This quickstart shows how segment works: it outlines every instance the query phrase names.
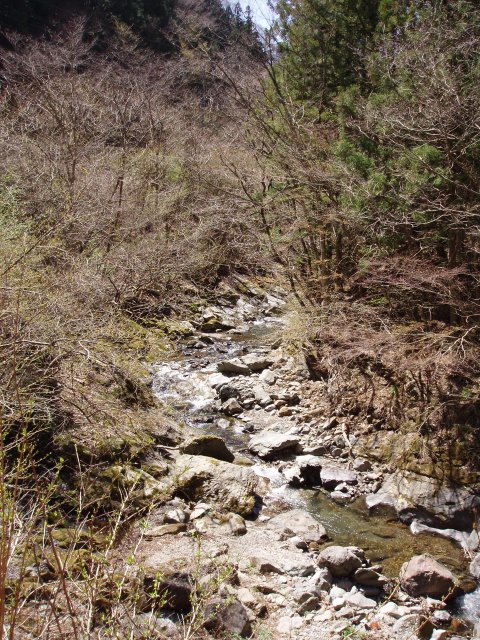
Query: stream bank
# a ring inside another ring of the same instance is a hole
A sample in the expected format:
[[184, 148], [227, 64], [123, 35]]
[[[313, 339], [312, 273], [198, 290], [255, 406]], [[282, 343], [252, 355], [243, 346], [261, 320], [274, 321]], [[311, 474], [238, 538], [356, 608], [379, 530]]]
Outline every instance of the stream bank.
[[[372, 506], [372, 496], [382, 496], [393, 476], [382, 465], [354, 455], [355, 435], [347, 433], [340, 417], [323, 415], [316, 404], [323, 383], [312, 379], [303, 358], [283, 352], [279, 338], [285, 318], [282, 297], [278, 294], [256, 305], [239, 298], [224, 309], [207, 309], [202, 326], [183, 341], [182, 356], [157, 365], [154, 386], [156, 396], [183, 417], [193, 439], [205, 445], [185, 462], [185, 455], [179, 456], [189, 469], [210, 454], [211, 436], [220, 436], [234, 456], [236, 464], [264, 479], [256, 487], [262, 497], [247, 521], [238, 525], [242, 535], [236, 535], [230, 514], [226, 520], [211, 494], [192, 505], [190, 484], [183, 500], [177, 492], [177, 508], [186, 513], [194, 531], [202, 537], [203, 553], [210, 559], [226, 544], [229, 557], [235, 559], [242, 589], [264, 592], [268, 628], [273, 630], [273, 637], [326, 638], [340, 637], [352, 624], [367, 633], [376, 628], [376, 638], [397, 636], [413, 638], [422, 616], [432, 628], [423, 637], [452, 637], [457, 633], [469, 637], [468, 627], [446, 610], [442, 601], [419, 599], [391, 586], [402, 565], [412, 557], [428, 553], [453, 572], [467, 591], [474, 589], [463, 548], [436, 528], [448, 518], [462, 522], [463, 496], [436, 512], [410, 506], [399, 515], [393, 500], [382, 499]], [[362, 549], [360, 565], [375, 574], [370, 584], [360, 584], [351, 571], [337, 578], [327, 575], [318, 560], [327, 540], [338, 547]], [[173, 557], [188, 557], [194, 551], [185, 528], [163, 537], [161, 555], [156, 542], [147, 542], [143, 552], [157, 568]], [[286, 513], [294, 522], [297, 516], [306, 528], [317, 527], [315, 540], [305, 540], [305, 531], [291, 531], [278, 517]], [[456, 602], [462, 616], [468, 611], [473, 624], [478, 591]], [[399, 521], [397, 515], [431, 528], [414, 537], [407, 523]], [[246, 610], [258, 614], [260, 602], [249, 597]], [[269, 576], [269, 587], [258, 583], [259, 576]], [[286, 566], [279, 566], [278, 557], [286, 560]], [[385, 596], [392, 606], [381, 605]], [[459, 535], [465, 545], [468, 537]]]

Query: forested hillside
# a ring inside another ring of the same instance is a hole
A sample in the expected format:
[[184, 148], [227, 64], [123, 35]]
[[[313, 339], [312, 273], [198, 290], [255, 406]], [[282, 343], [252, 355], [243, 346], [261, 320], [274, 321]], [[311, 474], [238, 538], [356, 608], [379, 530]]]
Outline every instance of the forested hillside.
[[[0, 639], [200, 638], [422, 638], [439, 629], [469, 637], [476, 617], [445, 625], [431, 613], [461, 593], [474, 592], [479, 578], [478, 510], [480, 479], [480, 379], [478, 370], [480, 327], [480, 9], [474, 0], [277, 0], [274, 24], [265, 33], [254, 26], [250, 10], [216, 0], [4, 0], [0, 4], [0, 588]], [[422, 545], [407, 538], [409, 525], [456, 574], [444, 591], [413, 589], [399, 572], [398, 556]], [[338, 568], [323, 546], [338, 535], [343, 512], [349, 536], [366, 533], [367, 504], [382, 535], [363, 554], [363, 538], [340, 539], [346, 567]], [[398, 619], [419, 614], [413, 626], [392, 630], [377, 609], [391, 599]], [[336, 508], [331, 531], [321, 513]], [[335, 608], [332, 584], [344, 602]], [[392, 550], [399, 530], [402, 550]]]
[[418, 434], [440, 436], [440, 446], [432, 456], [455, 455], [449, 448], [465, 447], [459, 457], [477, 464], [478, 438], [478, 361], [479, 137], [478, 55], [480, 16], [474, 2], [278, 2], [279, 61], [272, 67], [272, 82], [264, 87], [264, 110], [256, 119], [264, 135], [253, 150], [264, 167], [268, 188], [261, 201], [279, 259], [297, 284], [317, 331], [313, 335], [311, 317], [304, 331], [315, 344], [311, 363], [318, 376], [327, 378], [332, 374], [331, 397], [333, 405], [363, 413], [369, 420], [390, 430], [400, 424]]

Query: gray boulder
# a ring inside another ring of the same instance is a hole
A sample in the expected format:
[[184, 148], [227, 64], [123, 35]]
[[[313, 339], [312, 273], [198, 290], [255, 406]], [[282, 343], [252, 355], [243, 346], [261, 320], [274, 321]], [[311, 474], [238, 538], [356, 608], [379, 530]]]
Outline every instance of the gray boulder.
[[262, 458], [269, 459], [274, 458], [277, 454], [295, 451], [298, 447], [300, 440], [298, 436], [290, 434], [285, 434], [267, 431], [263, 431], [251, 439], [248, 446], [249, 450], [256, 455]]
[[378, 516], [383, 516], [389, 518], [396, 518], [397, 514], [394, 497], [387, 492], [380, 490], [379, 492], [366, 495], [365, 500], [369, 513], [369, 515]]
[[400, 583], [402, 588], [409, 594], [416, 597], [421, 596], [429, 596], [435, 598], [441, 598], [454, 593], [457, 579], [448, 568], [441, 564], [432, 557], [426, 554], [422, 554], [413, 557], [403, 565], [400, 571]]
[[372, 464], [367, 460], [363, 458], [358, 458], [354, 460], [353, 465], [353, 469], [358, 472], [366, 472], [371, 470], [372, 468]]
[[355, 593], [346, 593], [344, 597], [346, 603], [356, 608], [365, 609], [374, 609], [378, 604], [372, 599], [367, 597], [363, 594], [359, 592]]
[[355, 547], [344, 547], [334, 545], [321, 551], [318, 557], [318, 566], [328, 568], [332, 575], [337, 578], [347, 577], [360, 568], [365, 560], [363, 551]]
[[299, 584], [293, 592], [293, 598], [298, 606], [298, 613], [301, 614], [317, 609], [320, 605], [320, 596], [321, 592], [317, 589], [315, 585], [309, 585]]
[[406, 471], [398, 471], [387, 479], [376, 494], [376, 498], [367, 497], [367, 503], [372, 512], [377, 512], [379, 506], [393, 505], [400, 519], [409, 524], [414, 519], [420, 520], [424, 524], [435, 527], [444, 528], [448, 527], [459, 530], [470, 530], [472, 521], [472, 512], [478, 498], [468, 488], [446, 484], [433, 478]]
[[359, 584], [364, 586], [380, 588], [381, 589], [389, 582], [387, 578], [383, 575], [374, 569], [370, 567], [361, 567], [356, 570], [353, 576], [354, 580]]
[[228, 518], [229, 527], [232, 533], [237, 536], [246, 534], [247, 532], [245, 521], [239, 514], [231, 513]]
[[480, 550], [480, 522], [477, 522], [476, 528], [469, 534], [467, 542], [467, 549], [469, 553], [473, 553]]
[[285, 549], [280, 555], [277, 550], [263, 549], [258, 553], [253, 554], [249, 559], [250, 564], [263, 574], [272, 573], [303, 577], [309, 576], [315, 574], [315, 567], [310, 557], [296, 549]]
[[203, 313], [200, 325], [201, 330], [208, 333], [228, 330], [234, 328], [235, 323], [232, 319], [222, 312], [221, 308], [213, 307], [207, 307]]
[[242, 603], [235, 599], [222, 600], [217, 598], [208, 603], [205, 608], [204, 615], [205, 621], [204, 625], [207, 630], [216, 634], [229, 637], [234, 636], [249, 637], [252, 632], [252, 627], [250, 617], [248, 611]]
[[230, 398], [223, 403], [221, 407], [222, 412], [227, 415], [232, 416], [237, 415], [243, 412], [243, 408], [239, 402], [234, 398]]
[[254, 395], [255, 400], [262, 406], [266, 406], [272, 402], [272, 398], [264, 388], [260, 385], [255, 385], [252, 390]]
[[333, 490], [338, 485], [342, 483], [350, 485], [357, 484], [358, 480], [355, 472], [341, 467], [333, 466], [324, 466], [320, 472], [320, 479], [323, 487], [329, 490]]
[[463, 548], [468, 550], [469, 534], [463, 531], [458, 531], [454, 529], [441, 529], [427, 526], [416, 520], [413, 520], [410, 525], [410, 530], [413, 535], [418, 535], [425, 534], [440, 537], [451, 540]]
[[251, 371], [249, 367], [245, 364], [238, 358], [234, 358], [222, 361], [217, 364], [217, 370], [221, 373], [227, 373], [239, 375], [250, 375]]
[[323, 525], [316, 520], [307, 512], [299, 509], [295, 509], [280, 514], [272, 518], [269, 522], [269, 526], [280, 531], [285, 538], [289, 539], [295, 536], [302, 539], [309, 546], [314, 545], [318, 545], [328, 539], [328, 535]]
[[269, 385], [271, 385], [275, 384], [277, 377], [275, 373], [269, 369], [265, 369], [260, 375], [259, 378], [261, 381]]
[[241, 362], [248, 367], [251, 372], [260, 372], [272, 365], [272, 361], [265, 356], [257, 354], [248, 354], [240, 358]]
[[214, 501], [223, 509], [245, 516], [250, 515], [253, 511], [256, 499], [256, 493], [259, 488], [258, 477], [248, 468], [204, 456], [180, 455], [175, 462], [173, 477], [174, 486], [177, 493], [193, 501], [204, 499]]
[[201, 435], [193, 438], [183, 443], [180, 447], [180, 452], [184, 454], [208, 456], [209, 457], [228, 462], [233, 462], [235, 456], [228, 448], [224, 440], [218, 436], [212, 435]]

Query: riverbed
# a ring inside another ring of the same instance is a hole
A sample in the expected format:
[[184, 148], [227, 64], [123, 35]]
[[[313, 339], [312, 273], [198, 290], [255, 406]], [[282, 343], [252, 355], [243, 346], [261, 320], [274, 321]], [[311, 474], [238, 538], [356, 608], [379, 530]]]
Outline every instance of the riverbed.
[[[267, 463], [252, 456], [247, 449], [252, 424], [242, 416], [227, 418], [219, 412], [216, 392], [212, 384], [219, 361], [248, 353], [267, 353], [283, 327], [283, 319], [271, 318], [256, 321], [242, 332], [236, 331], [231, 333], [199, 335], [184, 341], [180, 356], [157, 365], [154, 386], [156, 396], [180, 415], [188, 427], [202, 432], [221, 436], [235, 453], [249, 458], [256, 472], [270, 480], [270, 496], [307, 511], [323, 524], [332, 540], [338, 545], [353, 545], [362, 548], [373, 563], [382, 565], [385, 575], [396, 578], [403, 563], [416, 554], [428, 553], [458, 575], [466, 574], [468, 562], [462, 549], [450, 540], [425, 534], [414, 536], [407, 525], [383, 516], [370, 516], [362, 497], [345, 506], [338, 505], [322, 490], [291, 488], [275, 463]], [[480, 589], [457, 600], [456, 607], [459, 614], [474, 623], [480, 623]]]

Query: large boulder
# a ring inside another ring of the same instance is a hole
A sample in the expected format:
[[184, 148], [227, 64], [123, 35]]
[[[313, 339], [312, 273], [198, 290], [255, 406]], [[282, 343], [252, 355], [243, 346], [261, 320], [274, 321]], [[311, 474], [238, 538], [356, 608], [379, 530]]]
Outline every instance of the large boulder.
[[231, 315], [227, 314], [223, 308], [211, 306], [213, 307], [207, 307], [203, 312], [200, 324], [200, 329], [205, 332], [209, 333], [210, 332], [226, 331], [235, 327], [235, 322]]
[[237, 375], [250, 375], [251, 371], [249, 367], [245, 364], [238, 358], [234, 358], [222, 361], [217, 364], [217, 370], [221, 373], [225, 373]]
[[243, 364], [244, 364], [249, 368], [251, 372], [257, 372], [262, 371], [272, 365], [272, 360], [266, 356], [258, 354], [253, 353], [244, 356], [240, 358]]
[[204, 456], [180, 455], [176, 460], [173, 475], [176, 493], [193, 501], [204, 499], [217, 503], [222, 509], [245, 516], [251, 515], [254, 509], [256, 501], [256, 494], [259, 487], [257, 476], [248, 468]]
[[355, 472], [338, 466], [323, 466], [320, 472], [320, 479], [323, 487], [328, 490], [333, 490], [338, 485], [344, 483], [350, 485], [357, 484], [358, 480]]
[[387, 578], [374, 568], [372, 567], [361, 567], [356, 570], [353, 576], [354, 580], [359, 584], [363, 586], [372, 587], [383, 589], [384, 586], [389, 582]]
[[413, 520], [410, 525], [410, 530], [413, 535], [420, 535], [425, 534], [439, 537], [451, 540], [464, 549], [468, 550], [469, 534], [463, 531], [458, 531], [454, 529], [442, 529], [428, 526], [421, 523], [416, 520]]
[[273, 573], [304, 577], [315, 574], [315, 566], [311, 558], [306, 554], [292, 548], [283, 550], [283, 548], [280, 554], [278, 549], [262, 549], [248, 558], [250, 565], [263, 574]]
[[206, 456], [228, 462], [233, 462], [235, 456], [228, 448], [224, 440], [218, 436], [212, 435], [203, 435], [192, 438], [189, 440], [184, 442], [180, 447], [180, 452], [184, 454]]
[[421, 596], [429, 596], [435, 598], [441, 598], [454, 593], [457, 581], [456, 577], [452, 573], [448, 568], [441, 564], [432, 557], [426, 554], [413, 556], [408, 562], [404, 563], [400, 571], [400, 583], [402, 588], [409, 594], [416, 597]]
[[223, 601], [218, 598], [209, 602], [206, 607], [204, 613], [204, 617], [205, 621], [204, 625], [206, 629], [216, 634], [222, 634], [222, 637], [239, 637], [250, 637], [252, 631], [252, 627], [249, 612], [242, 603], [235, 599], [230, 599]]
[[298, 447], [300, 440], [298, 436], [290, 434], [285, 434], [269, 431], [264, 431], [253, 437], [250, 441], [248, 447], [251, 452], [260, 457], [266, 459], [270, 459], [274, 458], [281, 453], [294, 452]]
[[333, 545], [321, 551], [318, 557], [318, 565], [321, 567], [326, 567], [334, 577], [338, 578], [347, 577], [360, 568], [365, 560], [363, 551], [355, 547], [346, 547]]
[[465, 530], [470, 530], [472, 522], [472, 512], [478, 500], [474, 493], [466, 488], [447, 484], [433, 478], [406, 471], [399, 471], [388, 478], [377, 493], [367, 497], [367, 504], [372, 512], [376, 513], [383, 508], [394, 508], [400, 519], [409, 524], [414, 519], [419, 520], [424, 524], [435, 527]]
[[303, 455], [297, 457], [295, 461], [299, 468], [301, 476], [307, 486], [312, 486], [319, 485], [321, 480], [321, 471], [324, 463], [321, 457], [311, 455]]
[[323, 525], [307, 512], [299, 509], [294, 509], [280, 514], [272, 518], [268, 523], [269, 527], [279, 530], [285, 538], [291, 538], [295, 536], [302, 539], [308, 546], [320, 544], [329, 538]]
[[158, 565], [153, 557], [148, 559], [143, 568], [145, 573], [144, 578], [144, 582], [145, 590], [148, 595], [149, 602], [146, 603], [147, 609], [161, 602], [162, 605], [177, 612], [188, 612], [191, 607], [191, 599], [194, 581], [192, 575], [193, 569], [191, 559], [187, 558], [177, 558], [171, 562]]
[[369, 515], [386, 517], [392, 519], [397, 519], [397, 514], [396, 505], [394, 497], [389, 493], [383, 490], [376, 493], [368, 494], [365, 496], [365, 500]]

